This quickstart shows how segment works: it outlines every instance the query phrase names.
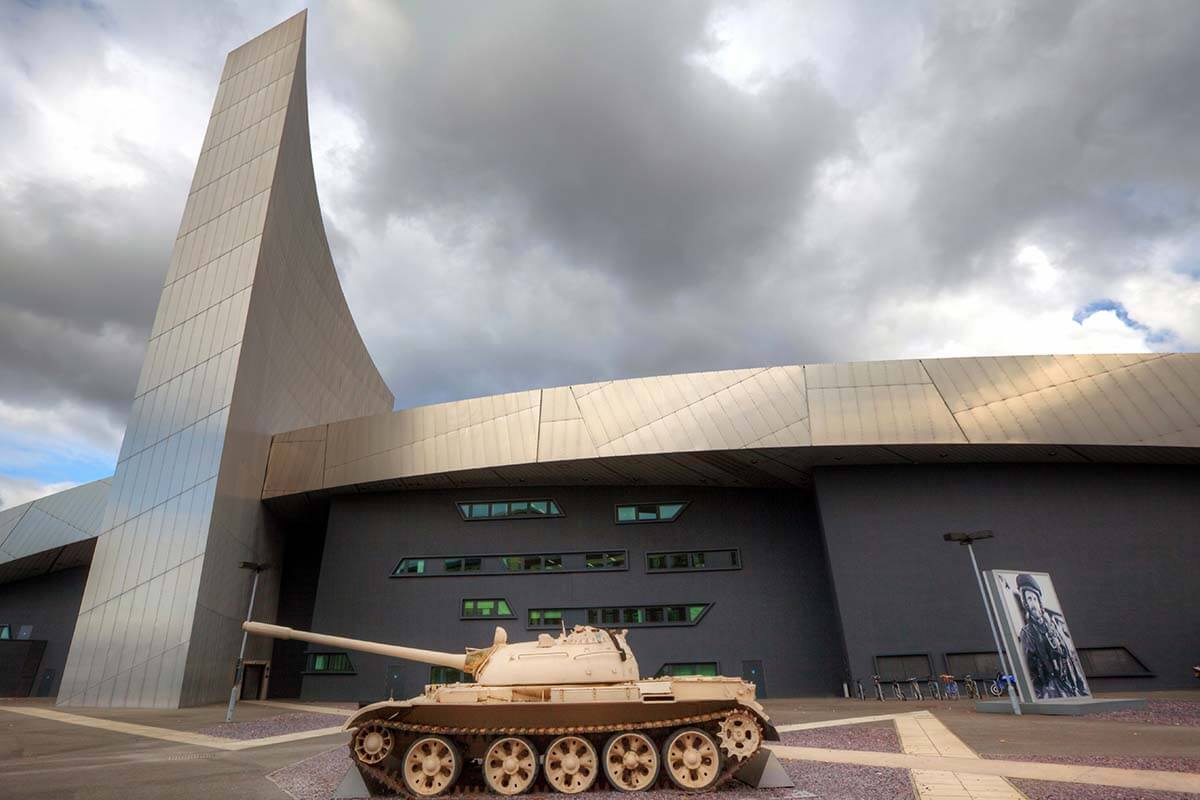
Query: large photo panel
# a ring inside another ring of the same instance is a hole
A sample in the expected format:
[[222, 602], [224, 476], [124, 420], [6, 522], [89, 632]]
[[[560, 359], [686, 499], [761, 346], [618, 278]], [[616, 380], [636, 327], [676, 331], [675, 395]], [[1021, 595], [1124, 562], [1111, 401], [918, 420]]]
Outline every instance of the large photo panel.
[[1002, 570], [984, 572], [993, 604], [998, 615], [1006, 646], [1012, 659], [1022, 696], [1026, 702], [1082, 698], [1089, 698], [1091, 694], [1062, 607], [1050, 576], [1042, 572]]

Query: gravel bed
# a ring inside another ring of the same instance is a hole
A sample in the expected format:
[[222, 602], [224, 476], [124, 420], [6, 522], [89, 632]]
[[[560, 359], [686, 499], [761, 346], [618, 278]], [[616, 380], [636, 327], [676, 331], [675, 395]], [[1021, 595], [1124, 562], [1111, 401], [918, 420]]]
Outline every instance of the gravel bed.
[[1144, 756], [1094, 755], [1002, 754], [984, 754], [982, 758], [991, 759], [1061, 764], [1073, 764], [1098, 767], [1108, 767], [1126, 769], [1136, 769], [1190, 773], [1200, 773], [1200, 758]]
[[1196, 795], [1173, 792], [1122, 788], [1107, 786], [1039, 781], [1022, 779], [1009, 779], [1011, 783], [1031, 800], [1195, 800]]
[[788, 746], [811, 747], [863, 751], [898, 753], [902, 752], [894, 726], [858, 725], [847, 725], [838, 727], [822, 728], [780, 733], [781, 743]]
[[[813, 795], [822, 800], [914, 800], [915, 796], [907, 770], [789, 760], [781, 759], [781, 763], [796, 785], [796, 789], [773, 789], [755, 790], [735, 780], [727, 783], [714, 793], [723, 800], [790, 800]], [[346, 748], [339, 746], [273, 772], [266, 777], [295, 800], [328, 800], [351, 764]], [[594, 790], [586, 793], [587, 800], [629, 800], [629, 794], [608, 790]], [[683, 795], [679, 791], [662, 789], [638, 793], [638, 797], [648, 800], [677, 799]], [[536, 792], [522, 797], [562, 800], [563, 794]]]
[[342, 745], [269, 773], [266, 777], [275, 784], [284, 792], [296, 800], [328, 800], [338, 785], [351, 763], [346, 746]]
[[1168, 726], [1200, 726], [1200, 701], [1184, 700], [1149, 700], [1145, 708], [1114, 711], [1089, 715], [1087, 719], [1125, 721]]
[[325, 713], [288, 713], [242, 722], [222, 723], [199, 729], [197, 733], [229, 739], [244, 740], [265, 738], [272, 736], [338, 726], [338, 718]]

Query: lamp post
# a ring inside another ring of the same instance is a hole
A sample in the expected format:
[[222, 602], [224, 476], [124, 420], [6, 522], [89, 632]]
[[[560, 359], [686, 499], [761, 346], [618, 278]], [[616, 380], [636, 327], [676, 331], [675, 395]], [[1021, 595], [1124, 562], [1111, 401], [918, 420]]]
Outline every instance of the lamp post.
[[[227, 723], [233, 720], [236, 703], [239, 695], [244, 676], [244, 655], [247, 642], [247, 632], [244, 630], [235, 670], [235, 680], [231, 692], [225, 720]], [[240, 563], [240, 568], [253, 571], [254, 575], [246, 619], [249, 622], [252, 616], [258, 581], [260, 573], [269, 568], [269, 564], [244, 561]]]
[[[955, 543], [966, 546], [970, 555], [973, 570], [981, 595], [993, 637], [1000, 666], [1005, 673], [1012, 674], [1006, 662], [995, 620], [993, 616], [977, 561], [973, 551], [973, 542], [993, 538], [994, 534], [990, 529], [971, 532], [949, 532], [944, 534], [944, 541]], [[1007, 680], [1005, 682], [1014, 715], [1021, 715], [1020, 705], [1012, 682]]]

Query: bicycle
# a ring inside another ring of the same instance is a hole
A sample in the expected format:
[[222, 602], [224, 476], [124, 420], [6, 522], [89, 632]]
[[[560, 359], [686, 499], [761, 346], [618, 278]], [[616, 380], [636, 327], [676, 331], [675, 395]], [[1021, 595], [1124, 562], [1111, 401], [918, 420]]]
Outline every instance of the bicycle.
[[914, 677], [910, 677], [908, 681], [911, 691], [911, 699], [915, 701], [920, 701], [924, 699], [923, 697], [918, 679]]
[[993, 696], [1001, 696], [1007, 689], [1009, 685], [1016, 687], [1015, 676], [1001, 673], [997, 673], [996, 679], [989, 688]]
[[879, 675], [873, 675], [872, 677], [878, 701], [883, 702], [885, 701], [884, 694]]
[[893, 693], [896, 699], [902, 701], [907, 701], [908, 698], [905, 695], [902, 689], [899, 681], [893, 679], [892, 683]]
[[964, 687], [969, 698], [975, 700], [981, 699], [977, 683], [969, 672], [964, 679]]
[[931, 676], [927, 684], [927, 688], [930, 699], [939, 701], [943, 700], [939, 682], [933, 678]]
[[863, 684], [861, 680], [855, 679], [856, 687], [856, 692], [857, 696], [860, 701], [864, 701], [865, 700]]
[[947, 700], [956, 701], [960, 699], [959, 685], [954, 676], [949, 674], [942, 674], [940, 677], [941, 682], [945, 685], [944, 695]]

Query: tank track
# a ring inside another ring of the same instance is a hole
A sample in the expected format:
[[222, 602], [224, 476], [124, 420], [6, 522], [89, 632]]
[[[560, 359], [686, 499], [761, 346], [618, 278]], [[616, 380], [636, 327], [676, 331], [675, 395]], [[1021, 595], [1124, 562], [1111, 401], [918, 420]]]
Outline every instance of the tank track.
[[[649, 722], [567, 727], [456, 727], [408, 724], [389, 720], [373, 719], [372, 724], [381, 725], [406, 734], [435, 734], [451, 737], [488, 737], [496, 735], [555, 736], [570, 734], [597, 734], [681, 727], [717, 721], [729, 715], [730, 709], [717, 712]], [[430, 800], [409, 791], [397, 771], [363, 763], [356, 758], [352, 741], [350, 747], [351, 759], [363, 775], [390, 793], [408, 800]], [[461, 779], [439, 797], [467, 797], [474, 796], [501, 797], [489, 790], [483, 782], [468, 784]], [[761, 736], [759, 747], [742, 759], [725, 758], [725, 764], [717, 780], [705, 790], [691, 794], [711, 792], [731, 780], [739, 768], [761, 748]], [[660, 770], [658, 781], [646, 790], [665, 789], [684, 792], [673, 785], [665, 770]], [[537, 782], [530, 788], [529, 793], [559, 793], [546, 782], [544, 775], [539, 774]], [[604, 790], [603, 781], [598, 779], [591, 788], [581, 794]]]

